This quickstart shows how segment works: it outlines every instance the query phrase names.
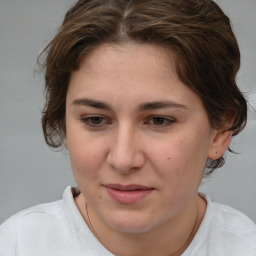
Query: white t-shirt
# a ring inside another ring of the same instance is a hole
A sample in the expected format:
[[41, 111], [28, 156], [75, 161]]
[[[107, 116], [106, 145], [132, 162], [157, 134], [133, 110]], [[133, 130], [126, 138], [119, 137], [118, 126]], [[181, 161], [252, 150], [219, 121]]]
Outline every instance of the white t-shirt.
[[[73, 194], [76, 190], [69, 187], [64, 191], [63, 200], [36, 206], [23, 211], [10, 218], [0, 226], [0, 256], [112, 256], [114, 255], [104, 248], [90, 230], [80, 213], [74, 201]], [[211, 202], [209, 197], [205, 196], [207, 203], [207, 208], [205, 216], [195, 237], [187, 249], [181, 256], [256, 256], [256, 226], [250, 219], [240, 212], [228, 206], [223, 205]]]

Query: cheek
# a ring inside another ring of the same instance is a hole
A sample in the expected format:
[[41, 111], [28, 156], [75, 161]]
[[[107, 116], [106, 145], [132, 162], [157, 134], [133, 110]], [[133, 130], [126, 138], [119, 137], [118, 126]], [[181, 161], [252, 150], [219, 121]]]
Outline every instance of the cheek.
[[178, 179], [180, 179], [181, 174], [184, 169], [185, 162], [184, 160], [184, 156], [187, 155], [185, 151], [186, 147], [183, 139], [178, 139], [175, 135], [175, 138], [168, 138], [164, 141], [160, 141], [159, 143], [155, 142], [154, 147], [150, 146], [147, 147], [149, 151], [148, 152], [148, 161], [155, 171], [155, 173], [164, 183], [168, 183], [172, 187], [178, 185]]
[[158, 166], [159, 174], [166, 175], [175, 176], [178, 178], [186, 173], [187, 178], [189, 173], [193, 174], [197, 172], [201, 175], [204, 169], [207, 159], [207, 155], [208, 151], [206, 140], [201, 138], [195, 134], [178, 136], [180, 134], [176, 134], [173, 138], [160, 145], [156, 147], [150, 152], [152, 160]]
[[183, 157], [188, 155], [187, 148], [190, 144], [187, 139], [186, 136], [182, 136], [182, 137], [177, 135], [172, 138], [166, 139], [163, 144], [163, 142], [160, 143], [154, 147], [152, 149], [151, 154], [152, 158], [154, 158], [158, 157], [159, 159], [158, 161], [163, 163], [167, 161], [167, 162], [174, 161], [173, 164], [178, 163], [179, 159], [183, 158]]
[[103, 149], [102, 144], [97, 143], [92, 139], [83, 138], [82, 136], [72, 136], [72, 138], [70, 138], [68, 143], [69, 147], [70, 160], [71, 162], [73, 172], [76, 179], [79, 179], [79, 177], [88, 177], [95, 175], [97, 172], [97, 170], [101, 164], [101, 161], [103, 157], [102, 154]]

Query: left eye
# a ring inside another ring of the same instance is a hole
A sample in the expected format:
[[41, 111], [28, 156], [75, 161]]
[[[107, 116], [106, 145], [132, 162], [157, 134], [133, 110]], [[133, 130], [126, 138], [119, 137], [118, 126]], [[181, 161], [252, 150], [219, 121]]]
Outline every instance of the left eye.
[[154, 117], [151, 117], [148, 122], [151, 126], [152, 125], [159, 127], [167, 126], [174, 122], [174, 120], [169, 118], [158, 116]]

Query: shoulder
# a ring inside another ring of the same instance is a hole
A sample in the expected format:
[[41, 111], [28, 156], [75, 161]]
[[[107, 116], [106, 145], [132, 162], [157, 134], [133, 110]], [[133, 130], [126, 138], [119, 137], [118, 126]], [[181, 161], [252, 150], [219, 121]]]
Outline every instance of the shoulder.
[[65, 219], [66, 215], [67, 201], [73, 201], [72, 189], [71, 187], [67, 187], [64, 192], [62, 201], [60, 200], [48, 203], [40, 204], [26, 209], [14, 215], [5, 221], [0, 227], [0, 232], [16, 229], [25, 226], [30, 226], [33, 222], [33, 227], [37, 223], [39, 223], [41, 227], [44, 224], [49, 224], [53, 221], [54, 222], [62, 221]]
[[42, 256], [49, 255], [47, 256], [63, 255], [61, 256], [77, 255], [77, 245], [75, 241], [76, 231], [84, 225], [82, 217], [79, 215], [79, 211], [76, 207], [73, 196], [77, 193], [75, 189], [68, 187], [64, 190], [63, 199], [55, 202], [37, 205], [20, 212], [11, 217], [0, 226], [0, 256], [7, 256], [21, 255], [32, 256]]
[[229, 206], [213, 202], [211, 205], [213, 217], [213, 222], [217, 228], [221, 229], [224, 232], [239, 234], [242, 238], [244, 233], [245, 237], [246, 235], [247, 234], [251, 234], [256, 235], [256, 226], [254, 222], [243, 213]]
[[204, 218], [191, 244], [183, 255], [186, 256], [199, 255], [216, 256], [214, 255], [223, 256], [229, 255], [236, 256], [252, 256], [256, 255], [256, 226], [253, 221], [248, 218], [245, 214], [229, 206], [213, 202], [210, 199], [207, 195], [200, 194], [207, 202], [207, 206]]
[[256, 255], [256, 226], [254, 222], [243, 213], [229, 206], [213, 202], [212, 203], [209, 198], [207, 199], [209, 206], [209, 213], [208, 211], [209, 224], [208, 237], [214, 248], [216, 255], [237, 255], [241, 256], [246, 255]]
[[37, 246], [41, 243], [45, 242], [47, 236], [49, 240], [53, 236], [60, 234], [64, 232], [66, 228], [65, 221], [65, 214], [62, 205], [62, 201], [58, 201], [50, 203], [43, 204], [32, 207], [22, 211], [14, 215], [5, 221], [0, 227], [0, 255], [16, 255], [17, 248], [21, 249], [26, 245], [29, 250]]
[[33, 221], [34, 219], [38, 219], [42, 220], [50, 218], [57, 218], [62, 211], [62, 200], [61, 200], [53, 202], [37, 205], [26, 209], [19, 212], [12, 216], [8, 219], [2, 224], [0, 226], [0, 231], [22, 224], [28, 220], [29, 220], [29, 222]]
[[58, 218], [59, 216], [62, 212], [62, 201], [61, 200], [55, 202], [37, 205], [24, 210], [14, 215], [5, 221], [0, 227], [0, 231], [2, 232], [3, 230], [8, 231], [8, 229], [12, 229], [15, 227], [25, 224], [26, 222], [30, 223], [36, 220], [40, 219], [40, 221], [47, 221], [51, 219], [52, 218]]

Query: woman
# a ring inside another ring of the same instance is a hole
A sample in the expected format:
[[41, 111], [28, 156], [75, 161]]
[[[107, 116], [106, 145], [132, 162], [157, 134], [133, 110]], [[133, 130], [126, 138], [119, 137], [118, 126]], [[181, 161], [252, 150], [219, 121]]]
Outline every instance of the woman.
[[227, 206], [214, 203], [205, 195], [198, 194], [198, 188], [203, 177], [224, 164], [223, 155], [228, 148], [231, 138], [239, 133], [245, 126], [247, 109], [246, 101], [236, 85], [235, 79], [240, 63], [239, 49], [228, 18], [214, 2], [209, 0], [163, 0], [155, 1], [95, 0], [87, 1], [83, 0], [76, 3], [67, 13], [58, 33], [46, 48], [45, 75], [47, 97], [42, 119], [43, 130], [47, 144], [55, 148], [65, 146], [69, 151], [73, 173], [78, 187], [65, 189], [63, 200], [30, 208], [12, 217], [1, 226], [0, 255], [168, 255], [256, 255], [256, 225], [243, 214]]

